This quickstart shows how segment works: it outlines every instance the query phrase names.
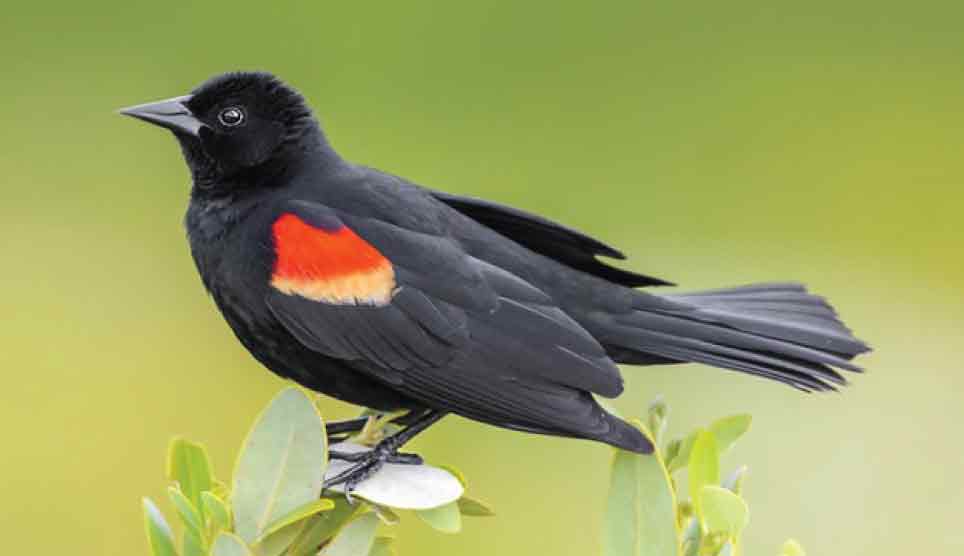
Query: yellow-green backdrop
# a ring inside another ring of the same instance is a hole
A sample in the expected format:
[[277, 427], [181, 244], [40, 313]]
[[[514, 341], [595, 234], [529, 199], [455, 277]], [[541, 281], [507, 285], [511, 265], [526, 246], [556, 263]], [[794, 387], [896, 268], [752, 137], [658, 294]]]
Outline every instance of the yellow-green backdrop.
[[[961, 514], [964, 275], [961, 234], [964, 120], [964, 8], [952, 1], [679, 2], [640, 0], [587, 2], [410, 0], [399, 2], [94, 2], [11, 2], [0, 17], [0, 293], [2, 350], [0, 489], [0, 543], [5, 554], [146, 554], [138, 497], [163, 498], [162, 462], [167, 438], [177, 432], [208, 444], [223, 476], [253, 415], [282, 385], [245, 354], [202, 291], [188, 254], [181, 224], [189, 180], [171, 137], [113, 113], [120, 106], [180, 94], [213, 73], [234, 69], [271, 69], [305, 92], [343, 155], [444, 189], [491, 198], [536, 211], [598, 235], [633, 255], [627, 266], [697, 288], [775, 279], [800, 279], [834, 300], [852, 326], [878, 350], [864, 361], [870, 370], [841, 394], [803, 395], [777, 385], [700, 366], [625, 369], [628, 391], [615, 405], [625, 413], [638, 413], [659, 393], [673, 406], [674, 434], [722, 414], [749, 411], [757, 418], [752, 432], [724, 463], [750, 465], [747, 493], [752, 510], [746, 555], [774, 554], [784, 537], [795, 536], [814, 554], [947, 554], [964, 549]], [[444, 536], [409, 518], [397, 530], [401, 555], [597, 554], [609, 451], [604, 445], [507, 433], [452, 417], [416, 443], [420, 453], [463, 469], [475, 494], [497, 507], [498, 518], [469, 521], [462, 535]], [[350, 406], [327, 404], [331, 418], [352, 414]]]

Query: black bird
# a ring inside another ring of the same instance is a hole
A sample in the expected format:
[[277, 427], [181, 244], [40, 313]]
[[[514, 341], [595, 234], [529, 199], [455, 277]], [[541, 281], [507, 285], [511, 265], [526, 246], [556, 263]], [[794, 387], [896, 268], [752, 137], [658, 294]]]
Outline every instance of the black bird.
[[[698, 362], [772, 379], [805, 391], [830, 390], [846, 381], [835, 369], [860, 371], [850, 360], [869, 349], [850, 333], [827, 302], [796, 283], [772, 283], [693, 293], [654, 294], [636, 287], [672, 285], [660, 279], [611, 267], [598, 257], [625, 258], [618, 250], [577, 231], [535, 215], [487, 201], [432, 190], [387, 173], [347, 161], [333, 149], [301, 94], [268, 73], [244, 72], [215, 76], [189, 95], [124, 109], [122, 113], [172, 130], [194, 179], [186, 221], [192, 254], [204, 285], [242, 344], [271, 371], [332, 397], [382, 411], [409, 410], [401, 431], [389, 437], [333, 483], [347, 482], [349, 489], [389, 461], [417, 461], [417, 457], [396, 452], [401, 445], [449, 412], [507, 429], [601, 441], [626, 450], [648, 454], [653, 446], [637, 429], [603, 410], [592, 396], [617, 397], [624, 387], [617, 364], [644, 365]], [[352, 431], [358, 420], [330, 426], [329, 434]]]

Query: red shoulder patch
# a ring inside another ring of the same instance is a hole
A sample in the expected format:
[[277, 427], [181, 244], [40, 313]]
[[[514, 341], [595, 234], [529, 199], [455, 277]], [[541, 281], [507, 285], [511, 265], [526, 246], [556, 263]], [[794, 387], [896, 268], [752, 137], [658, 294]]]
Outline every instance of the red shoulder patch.
[[272, 229], [276, 259], [270, 283], [274, 288], [288, 295], [297, 295], [320, 302], [342, 305], [384, 305], [390, 302], [396, 286], [393, 265], [378, 250], [344, 225], [332, 230], [314, 227], [292, 213], [285, 213], [274, 222]]

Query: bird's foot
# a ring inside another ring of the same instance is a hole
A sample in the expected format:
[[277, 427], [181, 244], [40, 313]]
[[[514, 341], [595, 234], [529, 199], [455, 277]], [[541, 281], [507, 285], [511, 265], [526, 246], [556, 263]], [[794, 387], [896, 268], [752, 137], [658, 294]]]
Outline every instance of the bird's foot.
[[416, 454], [398, 452], [398, 443], [390, 437], [377, 444], [372, 450], [360, 452], [342, 452], [334, 450], [329, 450], [329, 458], [354, 463], [351, 467], [325, 481], [324, 487], [328, 488], [339, 485], [344, 484], [344, 494], [349, 503], [353, 503], [352, 493], [358, 485], [374, 475], [386, 464], [420, 465], [424, 462], [421, 457]]
[[[420, 455], [411, 453], [394, 452], [385, 456], [383, 463], [387, 463], [407, 465], [420, 465], [424, 462]], [[355, 463], [362, 463], [370, 459], [371, 455], [375, 451], [355, 452], [342, 452], [333, 450], [329, 452], [329, 459], [345, 461]]]

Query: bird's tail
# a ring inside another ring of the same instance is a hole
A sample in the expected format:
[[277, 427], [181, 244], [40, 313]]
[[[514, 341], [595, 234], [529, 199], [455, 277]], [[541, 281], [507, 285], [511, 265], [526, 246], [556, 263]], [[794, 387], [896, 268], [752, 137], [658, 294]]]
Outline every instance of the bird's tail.
[[618, 362], [636, 365], [681, 362], [697, 362], [769, 378], [806, 391], [832, 390], [847, 382], [836, 369], [860, 372], [860, 368], [851, 362], [854, 357], [870, 350], [839, 319], [834, 309], [823, 298], [810, 294], [802, 285], [791, 283], [769, 283], [726, 289], [660, 296], [639, 292], [632, 313], [608, 316], [597, 336]]

